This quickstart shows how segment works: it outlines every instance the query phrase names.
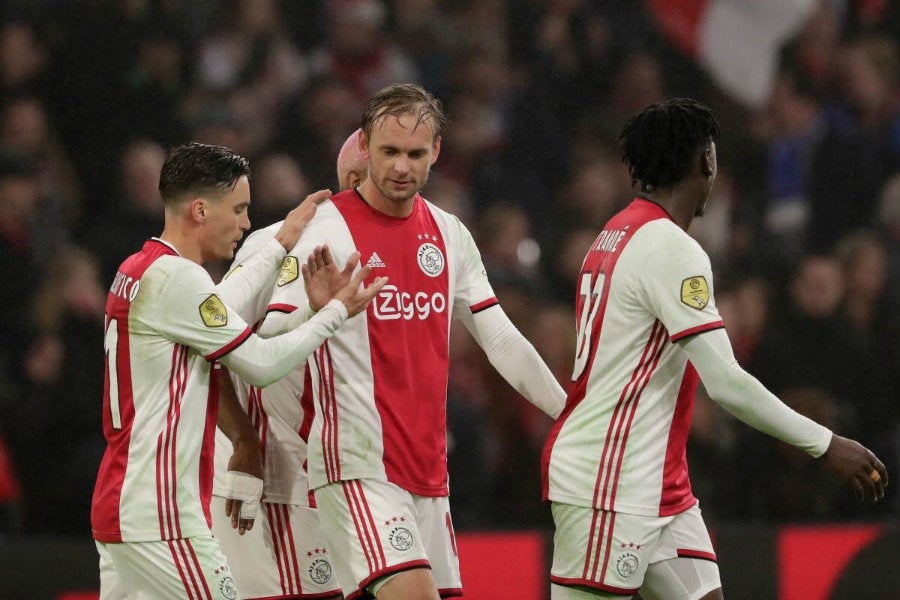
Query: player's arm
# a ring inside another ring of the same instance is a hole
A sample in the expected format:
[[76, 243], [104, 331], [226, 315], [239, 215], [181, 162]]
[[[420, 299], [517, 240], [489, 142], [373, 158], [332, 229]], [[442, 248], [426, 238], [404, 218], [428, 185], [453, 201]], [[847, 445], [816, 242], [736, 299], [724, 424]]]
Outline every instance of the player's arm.
[[[679, 343], [696, 369], [711, 399], [741, 420], [758, 430], [805, 451], [814, 457], [821, 457], [834, 472], [853, 487], [859, 500], [866, 497], [874, 501], [883, 497], [888, 478], [884, 465], [872, 452], [856, 442], [834, 434], [828, 429], [791, 409], [770, 392], [754, 377], [741, 368], [734, 356], [730, 341], [724, 329], [717, 329], [682, 339]], [[872, 476], [873, 470], [878, 473], [878, 482]]]
[[288, 214], [272, 240], [244, 261], [239, 264], [239, 268], [232, 268], [229, 273], [217, 287], [217, 291], [222, 299], [230, 308], [243, 315], [253, 306], [259, 293], [272, 287], [275, 275], [285, 256], [296, 244], [306, 226], [315, 214], [318, 205], [331, 196], [330, 190], [320, 190], [308, 196]]
[[252, 529], [263, 488], [263, 471], [261, 445], [259, 437], [237, 397], [232, 380], [224, 366], [214, 369], [214, 375], [217, 379], [219, 394], [217, 425], [232, 443], [233, 452], [227, 466], [228, 476], [228, 492], [226, 496], [225, 515], [231, 517], [232, 527], [238, 529], [240, 536]]
[[[248, 337], [245, 342], [221, 358], [222, 362], [251, 385], [264, 387], [283, 377], [294, 367], [304, 361], [349, 318], [364, 310], [388, 280], [384, 277], [377, 278], [366, 288], [361, 285], [371, 272], [371, 268], [365, 267], [358, 271], [344, 287], [320, 310], [308, 320], [286, 333], [267, 339], [253, 335]], [[319, 281], [314, 270], [308, 274], [304, 271], [304, 280]]]
[[533, 346], [512, 323], [500, 306], [497, 304], [473, 314], [469, 309], [461, 311], [461, 319], [476, 341], [483, 350], [494, 368], [503, 376], [506, 381], [530, 402], [554, 419], [559, 415], [565, 404], [566, 394], [552, 373]]
[[555, 419], [565, 406], [566, 394], [533, 346], [517, 329], [496, 301], [477, 247], [471, 234], [455, 216], [451, 222], [450, 236], [454, 236], [459, 248], [458, 254], [457, 287], [454, 299], [454, 310], [487, 356], [492, 365], [516, 391], [541, 410]]
[[358, 265], [360, 256], [358, 252], [352, 253], [342, 269], [338, 267], [329, 246], [321, 245], [314, 248], [301, 268], [303, 280], [302, 285], [297, 281], [275, 291], [272, 296], [270, 310], [258, 331], [261, 337], [270, 337], [292, 330], [310, 318], [323, 307], [343, 288], [349, 284]]

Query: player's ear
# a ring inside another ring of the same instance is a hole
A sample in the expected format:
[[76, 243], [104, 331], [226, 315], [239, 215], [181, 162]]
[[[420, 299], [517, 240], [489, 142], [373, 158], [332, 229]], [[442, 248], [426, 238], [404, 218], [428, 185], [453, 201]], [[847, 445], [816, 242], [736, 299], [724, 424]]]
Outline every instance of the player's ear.
[[357, 137], [358, 141], [358, 146], [360, 153], [364, 160], [368, 162], [370, 158], [368, 148], [368, 140], [365, 132], [361, 130]]
[[441, 139], [442, 139], [440, 135], [437, 135], [433, 143], [433, 151], [430, 164], [433, 165], [436, 161], [440, 152], [441, 146]]
[[208, 210], [206, 201], [201, 198], [195, 198], [190, 202], [189, 211], [193, 220], [197, 222], [201, 222], [205, 221]]
[[700, 156], [700, 166], [701, 172], [704, 177], [708, 178], [714, 175], [716, 171], [715, 160], [716, 162], [714, 146], [711, 143], [705, 147]]

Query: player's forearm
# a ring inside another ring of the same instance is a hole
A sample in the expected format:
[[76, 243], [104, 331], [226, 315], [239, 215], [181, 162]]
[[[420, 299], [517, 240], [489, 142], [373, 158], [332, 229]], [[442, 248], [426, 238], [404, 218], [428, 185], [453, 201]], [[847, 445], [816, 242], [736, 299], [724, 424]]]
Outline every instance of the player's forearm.
[[234, 384], [225, 367], [216, 370], [216, 377], [218, 377], [219, 401], [217, 416], [217, 426], [235, 446], [255, 441], [258, 446], [259, 438], [244, 409], [241, 405], [234, 389]]
[[805, 451], [815, 457], [819, 457], [827, 450], [832, 434], [830, 430], [791, 409], [770, 392], [755, 378], [741, 368], [734, 357], [728, 337], [724, 330], [716, 330], [694, 336], [681, 343], [712, 399], [738, 418], [756, 429]]
[[304, 361], [327, 339], [333, 335], [346, 319], [348, 314], [345, 306], [339, 300], [332, 300], [314, 316], [299, 327], [282, 335], [267, 339], [263, 339], [257, 336], [250, 336], [244, 343], [221, 359], [224, 364], [250, 384], [260, 387], [264, 387], [281, 378], [296, 366]]
[[518, 330], [499, 307], [494, 307], [473, 316], [472, 320], [466, 323], [476, 340], [485, 352], [490, 362], [506, 381], [529, 401], [551, 417], [556, 418], [565, 406], [566, 394], [552, 373], [533, 346]]
[[279, 267], [285, 255], [285, 250], [277, 241], [272, 240], [241, 263], [239, 267], [233, 269], [217, 286], [221, 298], [229, 307], [237, 312], [247, 321], [252, 323], [258, 320], [258, 315], [251, 315], [247, 313], [255, 306], [255, 299], [262, 290], [268, 290], [274, 286]]
[[316, 313], [307, 305], [296, 309], [289, 313], [272, 311], [267, 314], [264, 321], [261, 323], [257, 333], [261, 338], [269, 338], [286, 333], [295, 329], [312, 318]]

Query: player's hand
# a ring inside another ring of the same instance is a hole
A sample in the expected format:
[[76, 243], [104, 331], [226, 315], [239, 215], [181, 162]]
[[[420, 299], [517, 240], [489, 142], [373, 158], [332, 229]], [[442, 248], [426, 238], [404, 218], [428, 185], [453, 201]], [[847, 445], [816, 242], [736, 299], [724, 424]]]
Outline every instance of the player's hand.
[[306, 197], [299, 205], [288, 213], [281, 227], [274, 237], [288, 252], [293, 249], [306, 226], [313, 217], [319, 204], [332, 196], [331, 190], [325, 189], [314, 192]]
[[356, 315], [365, 310], [374, 297], [384, 286], [388, 282], [388, 277], [376, 277], [374, 281], [367, 287], [363, 288], [362, 284], [369, 275], [372, 269], [368, 266], [364, 266], [352, 278], [349, 283], [336, 294], [334, 297], [344, 303], [348, 311], [348, 318]]
[[[232, 528], [238, 529], [240, 536], [253, 528], [256, 510], [261, 499], [263, 474], [262, 457], [258, 437], [248, 441], [244, 443], [240, 441], [234, 444], [234, 450], [227, 467], [228, 473], [229, 489], [225, 504], [225, 515], [231, 518]], [[258, 486], [259, 494], [254, 493]]]
[[872, 452], [854, 440], [848, 439], [834, 434], [828, 449], [822, 457], [826, 465], [854, 489], [857, 500], [861, 502], [865, 499], [875, 502], [884, 497], [884, 489], [888, 483], [888, 476], [885, 466]]
[[317, 246], [309, 256], [306, 264], [301, 267], [304, 283], [310, 306], [316, 312], [323, 307], [343, 288], [349, 284], [354, 270], [359, 262], [360, 256], [358, 252], [354, 252], [349, 258], [343, 270], [339, 270], [327, 245]]

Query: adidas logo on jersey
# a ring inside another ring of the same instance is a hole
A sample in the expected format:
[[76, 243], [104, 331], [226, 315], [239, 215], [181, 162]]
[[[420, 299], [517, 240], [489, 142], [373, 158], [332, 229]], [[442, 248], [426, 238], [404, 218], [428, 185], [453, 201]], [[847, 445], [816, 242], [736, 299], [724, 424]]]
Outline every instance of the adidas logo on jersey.
[[374, 268], [382, 268], [386, 267], [386, 265], [377, 253], [378, 252], [373, 252], [365, 265]]

